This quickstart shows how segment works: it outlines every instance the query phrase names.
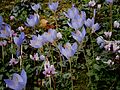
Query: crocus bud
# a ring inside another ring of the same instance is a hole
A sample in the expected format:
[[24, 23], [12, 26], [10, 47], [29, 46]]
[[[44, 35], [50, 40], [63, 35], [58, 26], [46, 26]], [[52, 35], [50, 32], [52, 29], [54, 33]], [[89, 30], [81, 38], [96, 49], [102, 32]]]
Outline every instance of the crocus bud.
[[94, 0], [91, 1], [87, 4], [91, 7], [94, 7], [96, 3]]
[[59, 31], [57, 34], [57, 38], [60, 39], [62, 38], [62, 35]]
[[99, 10], [101, 8], [101, 4], [98, 4], [97, 7]]
[[16, 18], [14, 16], [10, 16], [10, 20], [14, 20]]
[[114, 28], [119, 28], [120, 25], [118, 21], [114, 21]]
[[45, 56], [44, 55], [40, 55], [40, 60], [45, 60]]

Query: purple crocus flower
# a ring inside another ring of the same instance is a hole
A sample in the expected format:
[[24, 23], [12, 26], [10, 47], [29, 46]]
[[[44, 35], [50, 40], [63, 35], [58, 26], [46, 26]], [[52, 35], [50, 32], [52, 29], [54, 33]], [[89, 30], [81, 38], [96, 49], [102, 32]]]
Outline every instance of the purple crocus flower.
[[92, 31], [92, 33], [93, 33], [98, 30], [100, 29], [100, 25], [98, 23], [94, 24], [94, 18], [90, 19], [89, 18], [85, 21], [85, 25], [88, 27], [91, 27]]
[[4, 25], [2, 25], [0, 32], [0, 37], [3, 38], [7, 38], [12, 36], [11, 26], [7, 24], [4, 23]]
[[77, 45], [76, 41], [75, 43], [73, 43], [72, 47], [71, 44], [69, 42], [65, 44], [64, 48], [63, 49], [62, 45], [59, 45], [58, 47], [61, 53], [62, 54], [68, 59], [74, 55], [77, 50], [78, 45]]
[[46, 42], [50, 42], [53, 43], [53, 42], [57, 37], [57, 31], [54, 29], [49, 29], [48, 32], [44, 32], [42, 36], [43, 36], [43, 37]]
[[113, 3], [113, 0], [106, 0], [106, 1], [108, 4]]
[[27, 76], [25, 70], [24, 69], [22, 70], [20, 75], [16, 73], [13, 74], [13, 76], [12, 80], [10, 79], [4, 79], [4, 80], [8, 87], [14, 90], [23, 90], [21, 89], [25, 88], [27, 81]]
[[55, 70], [54, 65], [50, 65], [49, 61], [45, 61], [44, 67], [45, 71], [43, 71], [43, 73], [46, 77], [50, 77], [52, 75], [56, 74]]
[[73, 38], [80, 43], [84, 38], [86, 34], [86, 31], [84, 27], [82, 29], [82, 33], [78, 30], [75, 31], [75, 34], [73, 31], [72, 34]]
[[43, 38], [44, 37], [39, 35], [37, 36], [33, 35], [32, 40], [30, 40], [30, 45], [35, 48], [40, 48], [44, 45], [45, 41]]
[[52, 11], [56, 11], [58, 7], [58, 4], [60, 3], [56, 2], [55, 3], [51, 3], [51, 5], [49, 2], [48, 6]]
[[21, 46], [25, 38], [25, 36], [24, 32], [20, 32], [22, 33], [18, 36], [20, 37], [14, 37], [14, 42], [19, 48], [20, 46], [20, 44]]
[[27, 17], [27, 22], [24, 24], [27, 25], [29, 27], [33, 27], [39, 23], [39, 15], [37, 14], [33, 14], [35, 15], [30, 15], [28, 19]]
[[64, 12], [64, 15], [68, 18], [73, 19], [80, 14], [79, 13], [79, 12], [77, 8], [73, 6], [71, 7], [73, 8], [68, 9], [67, 13]]
[[34, 11], [38, 11], [39, 7], [40, 9], [41, 7], [39, 3], [37, 4], [31, 5], [31, 7]]
[[10, 58], [9, 64], [10, 66], [13, 65], [17, 64], [19, 61], [14, 58], [12, 58], [11, 60]]
[[77, 19], [72, 19], [70, 23], [68, 21], [68, 24], [70, 27], [75, 29], [76, 30], [77, 30], [82, 27], [84, 22], [82, 18], [81, 19], [79, 15], [78, 17], [75, 18]]

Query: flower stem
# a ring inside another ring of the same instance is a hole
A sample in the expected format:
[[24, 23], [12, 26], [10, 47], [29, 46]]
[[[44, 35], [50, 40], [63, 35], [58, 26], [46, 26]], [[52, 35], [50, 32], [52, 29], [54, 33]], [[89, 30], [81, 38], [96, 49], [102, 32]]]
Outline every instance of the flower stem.
[[92, 50], [93, 56], [92, 54], [93, 57], [93, 61], [95, 59], [94, 52], [94, 47], [92, 39], [92, 34], [90, 34], [90, 38], [92, 46]]
[[55, 21], [56, 25], [56, 30], [58, 30], [58, 26], [57, 21], [56, 12], [54, 12]]
[[71, 59], [69, 59], [70, 69], [71, 76], [71, 80], [72, 90], [73, 90], [73, 85], [72, 74], [72, 70], [71, 63]]
[[50, 90], [51, 88], [51, 77], [49, 77], [49, 78]]
[[20, 61], [20, 69], [22, 69], [22, 46], [21, 44], [20, 51], [21, 49]]
[[112, 4], [110, 4], [110, 21], [111, 27], [110, 31], [112, 32]]

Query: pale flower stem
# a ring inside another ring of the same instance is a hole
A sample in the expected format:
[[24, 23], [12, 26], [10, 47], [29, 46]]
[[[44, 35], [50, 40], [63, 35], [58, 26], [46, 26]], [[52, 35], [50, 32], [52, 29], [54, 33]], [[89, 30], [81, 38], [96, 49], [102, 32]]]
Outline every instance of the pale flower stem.
[[49, 80], [50, 88], [51, 90], [51, 77], [49, 75]]
[[[13, 49], [12, 40], [12, 35], [11, 38], [11, 49]], [[13, 57], [13, 52], [12, 54], [12, 59]]]
[[20, 51], [21, 49], [20, 61], [20, 69], [22, 69], [22, 46], [21, 44]]
[[55, 21], [56, 25], [56, 30], [58, 30], [58, 26], [57, 21], [56, 12], [54, 12]]
[[73, 89], [73, 85], [72, 74], [72, 70], [71, 63], [71, 59], [69, 59], [70, 68], [71, 78], [71, 82], [72, 90], [75, 90]]

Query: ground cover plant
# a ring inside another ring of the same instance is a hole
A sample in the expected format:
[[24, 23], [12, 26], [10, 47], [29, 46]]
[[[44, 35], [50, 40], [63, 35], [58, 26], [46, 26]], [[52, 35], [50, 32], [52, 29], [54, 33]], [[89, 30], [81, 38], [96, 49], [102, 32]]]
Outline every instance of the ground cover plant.
[[[8, 6], [7, 11], [4, 7], [0, 9], [0, 48], [1, 52], [0, 57], [0, 90], [102, 90], [120, 90], [120, 28], [120, 0], [48, 0], [13, 0], [9, 1], [10, 7]], [[0, 7], [3, 3], [7, 4], [3, 1], [1, 1]]]

